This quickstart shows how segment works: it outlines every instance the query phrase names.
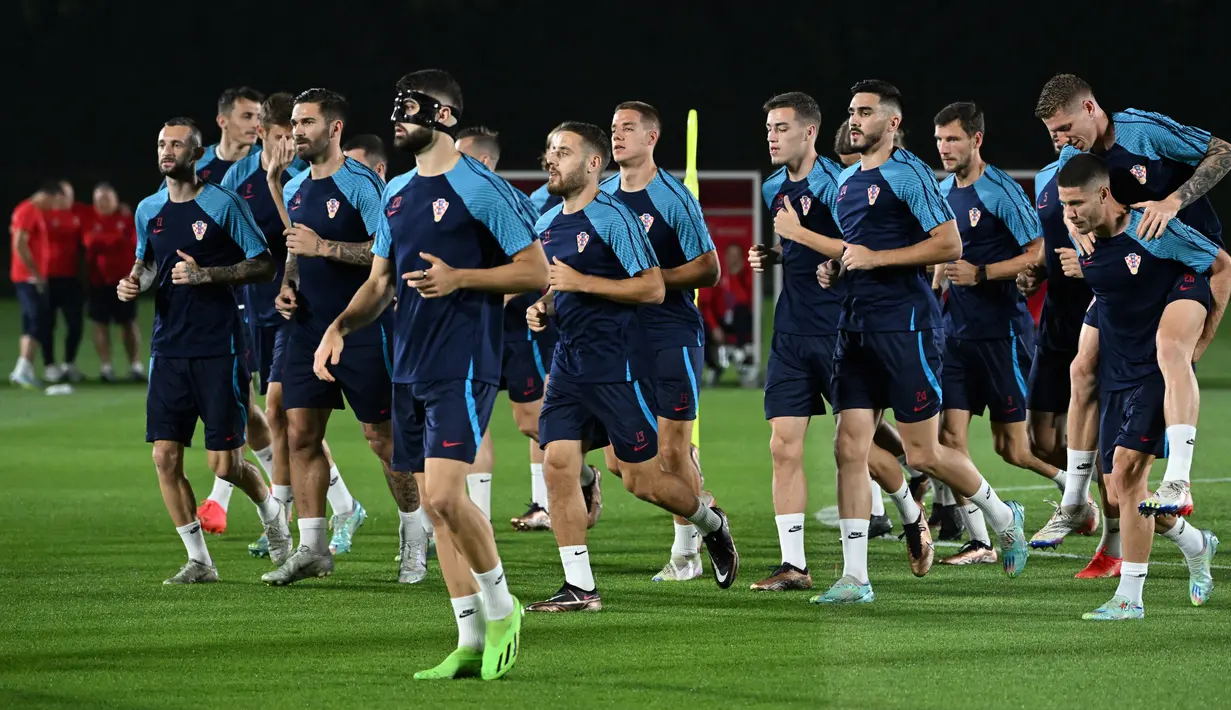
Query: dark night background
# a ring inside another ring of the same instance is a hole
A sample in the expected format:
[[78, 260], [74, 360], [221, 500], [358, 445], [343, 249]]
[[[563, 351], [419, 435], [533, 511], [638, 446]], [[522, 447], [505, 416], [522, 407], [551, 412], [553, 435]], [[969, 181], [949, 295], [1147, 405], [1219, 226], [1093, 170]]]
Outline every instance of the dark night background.
[[[963, 6], [957, 3], [759, 3], [716, 1], [582, 4], [532, 0], [418, 0], [407, 2], [168, 2], [81, 0], [7, 0], [0, 30], [0, 56], [6, 69], [4, 123], [9, 140], [0, 174], [0, 206], [9, 211], [45, 178], [66, 177], [74, 182], [79, 199], [87, 199], [94, 180], [107, 179], [132, 206], [158, 186], [154, 140], [164, 118], [188, 114], [204, 126], [207, 144], [217, 141], [214, 101], [224, 87], [245, 84], [266, 92], [324, 86], [344, 92], [353, 107], [347, 134], [373, 132], [387, 138], [394, 81], [408, 70], [431, 67], [448, 68], [459, 80], [465, 92], [464, 124], [484, 123], [502, 131], [502, 169], [533, 169], [546, 132], [563, 119], [580, 119], [606, 126], [616, 102], [636, 98], [656, 105], [668, 123], [657, 161], [670, 169], [684, 165], [684, 119], [689, 108], [700, 114], [700, 169], [768, 169], [760, 104], [774, 93], [800, 89], [816, 96], [826, 116], [821, 135], [827, 140], [845, 114], [849, 85], [862, 78], [891, 80], [905, 93], [908, 148], [937, 165], [931, 137], [931, 116], [948, 101], [979, 101], [989, 118], [984, 158], [1006, 169], [1037, 169], [1053, 159], [1046, 132], [1032, 112], [1040, 87], [1056, 71], [1073, 71], [1091, 82], [1103, 107], [1157, 110], [1231, 140], [1231, 123], [1226, 116], [1226, 71], [1230, 67], [1225, 3], [1173, 0], [1144, 3], [1007, 3]], [[1218, 185], [1211, 194], [1225, 221], [1231, 213], [1231, 185]], [[397, 156], [391, 174], [407, 170], [411, 160]]]

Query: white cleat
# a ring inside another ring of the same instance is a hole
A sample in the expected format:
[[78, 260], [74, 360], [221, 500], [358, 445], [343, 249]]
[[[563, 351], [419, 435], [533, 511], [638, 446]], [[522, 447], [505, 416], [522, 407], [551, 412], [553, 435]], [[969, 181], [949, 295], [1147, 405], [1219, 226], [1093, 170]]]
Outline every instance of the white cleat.
[[328, 553], [317, 553], [302, 544], [286, 561], [281, 567], [262, 576], [261, 581], [274, 586], [285, 586], [300, 580], [316, 577], [326, 577], [333, 573], [333, 556]]
[[281, 567], [293, 553], [293, 546], [290, 532], [285, 513], [281, 508], [281, 502], [279, 502], [280, 510], [275, 522], [264, 525], [264, 534], [268, 543], [268, 552], [271, 562], [276, 566]]
[[416, 535], [412, 535], [410, 540], [403, 536], [400, 529], [400, 552], [398, 559], [400, 565], [398, 579], [399, 584], [416, 584], [423, 581], [427, 575], [427, 541], [425, 531], [419, 528]]
[[687, 581], [703, 577], [703, 571], [700, 552], [697, 553], [689, 556], [682, 556], [672, 555], [667, 564], [651, 579], [655, 582], [674, 581]]
[[219, 582], [219, 578], [215, 567], [191, 559], [181, 567], [177, 574], [163, 582], [164, 585], [176, 585]]

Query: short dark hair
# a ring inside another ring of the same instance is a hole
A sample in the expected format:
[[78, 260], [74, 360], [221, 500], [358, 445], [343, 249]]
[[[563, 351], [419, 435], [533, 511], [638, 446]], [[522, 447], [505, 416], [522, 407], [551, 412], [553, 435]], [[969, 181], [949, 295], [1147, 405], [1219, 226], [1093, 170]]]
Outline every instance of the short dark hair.
[[110, 182], [104, 181], [100, 181], [93, 186], [93, 192], [101, 189], [109, 190], [113, 192], [118, 192]]
[[934, 125], [938, 127], [945, 126], [955, 121], [960, 122], [962, 129], [968, 137], [972, 137], [977, 133], [985, 133], [985, 121], [983, 112], [974, 102], [965, 101], [952, 103], [942, 109], [934, 118]]
[[246, 100], [261, 104], [265, 97], [262, 93], [248, 86], [241, 86], [226, 89], [222, 93], [217, 102], [218, 114], [230, 114], [237, 100]]
[[498, 161], [500, 156], [500, 145], [498, 139], [499, 133], [492, 129], [482, 125], [468, 127], [458, 132], [456, 140], [460, 141], [465, 138], [473, 139], [478, 146], [492, 157], [492, 159]]
[[902, 96], [897, 87], [887, 81], [876, 79], [858, 81], [850, 90], [852, 95], [860, 93], [869, 93], [877, 95], [882, 103], [893, 107], [900, 113], [903, 107]]
[[56, 180], [46, 180], [41, 183], [36, 191], [37, 193], [41, 193], [50, 196], [60, 196], [64, 194], [60, 181]]
[[276, 92], [266, 97], [261, 103], [260, 118], [262, 126], [267, 130], [274, 126], [290, 127], [292, 112], [295, 101], [295, 97], [288, 92]]
[[398, 91], [417, 91], [433, 97], [442, 103], [453, 108], [455, 117], [460, 117], [464, 109], [462, 91], [460, 85], [451, 74], [443, 70], [435, 69], [426, 69], [409, 73], [400, 78], [395, 86]]
[[626, 101], [617, 105], [613, 111], [613, 114], [622, 110], [631, 110], [639, 113], [643, 122], [648, 123], [653, 126], [655, 130], [661, 131], [662, 125], [661, 117], [657, 109], [647, 103], [639, 101]]
[[1052, 77], [1044, 86], [1035, 107], [1035, 116], [1040, 119], [1045, 120], [1050, 118], [1063, 109], [1068, 108], [1081, 99], [1088, 96], [1092, 96], [1093, 90], [1089, 83], [1074, 74], [1059, 74]]
[[186, 127], [190, 128], [190, 140], [194, 142], [194, 147], [201, 147], [203, 143], [202, 133], [196, 123], [190, 118], [181, 116], [170, 118], [164, 122], [164, 127]]
[[361, 134], [348, 139], [342, 146], [343, 152], [358, 149], [363, 150], [366, 155], [376, 159], [376, 162], [388, 162], [388, 157], [383, 140], [379, 137], [373, 134]]
[[339, 93], [323, 88], [311, 88], [299, 94], [294, 101], [295, 105], [309, 103], [318, 105], [323, 116], [329, 121], [338, 121], [347, 122], [348, 103], [345, 97]]
[[1057, 174], [1057, 187], [1072, 188], [1084, 188], [1093, 183], [1109, 182], [1109, 173], [1106, 161], [1099, 156], [1089, 153], [1082, 153], [1071, 158]]
[[857, 152], [850, 143], [850, 127], [849, 120], [843, 122], [835, 134], [833, 149], [835, 154], [841, 156], [854, 154]]
[[581, 137], [583, 146], [588, 150], [599, 155], [602, 160], [601, 166], [605, 167], [610, 161], [610, 142], [607, 135], [602, 129], [595, 125], [583, 122], [573, 121], [565, 121], [557, 126], [552, 132], [553, 134], [561, 132], [572, 132]]
[[807, 123], [814, 123], [819, 127], [822, 121], [822, 114], [818, 104], [810, 95], [802, 92], [787, 92], [773, 97], [764, 103], [763, 112], [767, 113], [773, 109], [788, 108], [793, 109], [797, 118]]

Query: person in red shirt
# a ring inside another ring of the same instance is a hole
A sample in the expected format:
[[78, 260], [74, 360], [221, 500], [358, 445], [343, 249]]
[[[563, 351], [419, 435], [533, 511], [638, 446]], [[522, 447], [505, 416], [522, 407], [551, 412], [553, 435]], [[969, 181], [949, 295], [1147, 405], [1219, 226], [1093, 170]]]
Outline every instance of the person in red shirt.
[[[89, 214], [89, 207], [75, 203], [75, 194], [71, 183], [63, 179], [59, 184], [61, 188], [61, 195], [55, 207], [45, 215], [48, 231], [48, 240], [45, 254], [50, 330], [52, 334], [47, 343], [46, 358], [49, 363], [46, 368], [45, 378], [48, 383], [57, 383], [67, 380], [75, 383], [83, 379], [74, 362], [83, 336], [84, 291], [80, 274], [83, 249], [83, 217]], [[66, 324], [65, 358], [56, 364], [54, 334], [57, 312], [63, 313]]]
[[48, 234], [46, 215], [61, 197], [61, 188], [57, 182], [43, 184], [34, 195], [18, 204], [12, 214], [10, 226], [12, 257], [10, 274], [20, 305], [22, 324], [22, 332], [17, 363], [9, 378], [10, 382], [28, 388], [40, 388], [41, 384], [35, 375], [33, 362], [36, 346], [43, 351], [45, 367], [54, 361], [49, 355], [51, 332], [47, 292], [47, 279], [45, 262]]
[[719, 283], [714, 287], [700, 291], [699, 304], [707, 329], [706, 363], [711, 383], [715, 381], [733, 360], [740, 369], [742, 381], [755, 374], [756, 360], [752, 347], [752, 274], [744, 260], [745, 247], [731, 242], [724, 250], [725, 264]]
[[99, 183], [93, 191], [93, 204], [85, 223], [84, 238], [89, 277], [88, 317], [93, 324], [92, 338], [101, 362], [100, 379], [106, 382], [116, 382], [112, 360], [110, 326], [113, 322], [119, 329], [130, 367], [129, 380], [146, 381], [138, 350], [140, 339], [139, 327], [136, 319], [137, 301], [119, 301], [115, 285], [131, 271], [136, 251], [136, 234], [132, 214], [122, 212], [116, 191], [108, 183]]

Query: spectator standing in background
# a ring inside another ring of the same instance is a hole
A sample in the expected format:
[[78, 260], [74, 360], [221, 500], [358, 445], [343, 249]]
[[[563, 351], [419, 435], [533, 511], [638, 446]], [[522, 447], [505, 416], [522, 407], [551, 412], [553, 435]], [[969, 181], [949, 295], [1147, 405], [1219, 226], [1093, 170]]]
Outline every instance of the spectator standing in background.
[[753, 326], [752, 302], [753, 286], [752, 273], [747, 267], [744, 250], [739, 244], [731, 243], [724, 250], [724, 266], [718, 285], [699, 292], [699, 306], [705, 321], [707, 333], [706, 362], [708, 383], [712, 385], [718, 381], [723, 371], [733, 363], [739, 368], [741, 384], [748, 384], [756, 375], [756, 354], [753, 350], [752, 330]]
[[18, 361], [9, 377], [11, 383], [31, 389], [41, 388], [41, 384], [35, 375], [33, 361], [36, 345], [42, 350], [45, 366], [50, 366], [53, 361], [50, 356], [50, 321], [48, 316], [47, 283], [45, 261], [48, 238], [47, 213], [53, 209], [63, 190], [57, 182], [44, 183], [30, 198], [19, 203], [12, 213], [10, 227], [12, 255], [10, 274], [20, 305], [22, 324]]
[[117, 382], [112, 362], [110, 323], [119, 328], [126, 355], [130, 364], [129, 380], [144, 382], [146, 378], [139, 353], [140, 333], [136, 319], [137, 301], [122, 302], [117, 296], [115, 284], [129, 274], [136, 250], [136, 236], [132, 214], [121, 212], [117, 192], [108, 183], [99, 183], [93, 191], [93, 204], [84, 225], [84, 239], [89, 278], [88, 317], [93, 324], [92, 338], [100, 360], [100, 379], [105, 382]]
[[[45, 256], [48, 306], [48, 337], [45, 347], [45, 379], [49, 384], [67, 381], [75, 383], [81, 381], [82, 377], [76, 366], [75, 361], [83, 335], [83, 318], [84, 292], [80, 275], [83, 246], [82, 223], [83, 207], [76, 204], [72, 184], [65, 180], [59, 182], [61, 192], [54, 208], [46, 214], [48, 238]], [[63, 313], [66, 325], [65, 357], [56, 364], [54, 335], [57, 312]]]

